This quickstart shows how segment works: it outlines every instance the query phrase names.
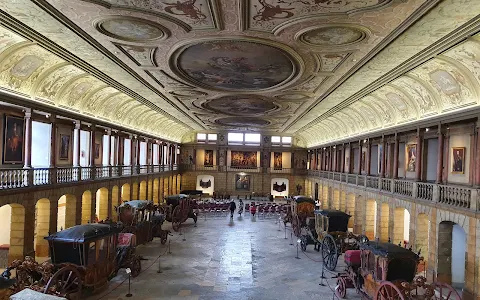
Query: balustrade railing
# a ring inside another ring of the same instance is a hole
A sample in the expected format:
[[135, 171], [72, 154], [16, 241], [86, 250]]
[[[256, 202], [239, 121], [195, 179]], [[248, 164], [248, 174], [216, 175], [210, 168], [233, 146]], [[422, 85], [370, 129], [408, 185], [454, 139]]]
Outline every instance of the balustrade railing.
[[36, 185], [42, 185], [51, 184], [51, 172], [49, 168], [36, 168], [38, 169], [33, 169], [33, 184]]
[[350, 184], [356, 184], [356, 175], [352, 174], [348, 174], [347, 177], [347, 182]]
[[341, 181], [341, 178], [340, 173], [333, 173], [333, 180], [337, 181]]
[[424, 200], [432, 201], [433, 200], [433, 196], [434, 184], [419, 182], [418, 181], [416, 185], [417, 189], [416, 194], [416, 198]]
[[365, 186], [365, 176], [361, 175], [359, 176], [357, 176], [357, 185], [360, 186]]
[[441, 203], [446, 204], [457, 207], [466, 208], [470, 208], [471, 204], [471, 189], [460, 187], [441, 185], [439, 187], [439, 198], [438, 202]]
[[413, 194], [413, 182], [409, 181], [401, 180], [394, 180], [394, 193], [411, 197]]
[[379, 187], [379, 178], [370, 176], [367, 176], [366, 182], [366, 186], [367, 188], [371, 188], [378, 189]]
[[27, 170], [21, 169], [12, 169], [10, 170], [1, 170], [0, 173], [0, 188], [4, 189], [9, 188], [17, 188], [25, 186], [27, 182]]
[[57, 183], [61, 183], [77, 181], [79, 172], [79, 167], [59, 167], [56, 172], [57, 176]]
[[391, 184], [392, 180], [387, 178], [381, 178], [381, 190], [390, 192], [391, 190]]

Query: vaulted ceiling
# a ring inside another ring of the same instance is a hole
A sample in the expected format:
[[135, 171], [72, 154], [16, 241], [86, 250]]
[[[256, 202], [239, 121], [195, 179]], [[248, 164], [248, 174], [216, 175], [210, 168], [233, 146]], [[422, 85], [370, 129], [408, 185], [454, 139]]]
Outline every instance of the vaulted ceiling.
[[297, 145], [311, 147], [474, 107], [479, 104], [480, 88], [480, 35], [475, 35], [479, 30], [480, 1], [475, 0], [107, 0], [18, 0], [2, 3], [0, 18], [4, 26], [0, 28], [0, 88], [36, 101], [179, 142], [189, 140], [195, 131], [243, 130], [294, 135]]

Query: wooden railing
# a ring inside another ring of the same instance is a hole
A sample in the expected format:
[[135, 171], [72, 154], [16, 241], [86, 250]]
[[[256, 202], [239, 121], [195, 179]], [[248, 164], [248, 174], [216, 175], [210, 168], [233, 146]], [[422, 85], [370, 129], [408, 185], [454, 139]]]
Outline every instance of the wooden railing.
[[[260, 167], [234, 166], [222, 166], [214, 165], [210, 166], [190, 164], [181, 164], [178, 168], [182, 171], [207, 171], [236, 172], [255, 173], [276, 174], [307, 175], [307, 169], [289, 168], [282, 168]], [[316, 174], [320, 174], [317, 170]]]
[[105, 166], [83, 167], [66, 167], [44, 168], [6, 168], [0, 169], [0, 190], [59, 184], [69, 183], [81, 181], [98, 180], [103, 180], [108, 178], [112, 178], [165, 172], [168, 171], [177, 170], [177, 165], [143, 165], [141, 166]]
[[450, 206], [465, 209], [480, 210], [480, 198], [477, 189], [472, 187], [449, 185], [442, 185], [431, 183], [421, 182], [417, 182], [410, 180], [383, 178], [379, 177], [362, 175], [313, 170], [309, 170], [308, 175], [313, 177], [345, 183], [345, 184], [359, 186], [365, 188], [378, 190], [379, 192], [393, 194], [397, 195], [435, 203], [436, 202]]

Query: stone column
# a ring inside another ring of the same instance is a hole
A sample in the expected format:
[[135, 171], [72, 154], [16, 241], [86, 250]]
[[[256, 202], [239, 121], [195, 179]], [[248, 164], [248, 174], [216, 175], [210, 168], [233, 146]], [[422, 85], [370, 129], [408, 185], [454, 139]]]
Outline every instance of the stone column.
[[79, 165], [80, 167], [81, 148], [80, 146], [81, 136], [81, 121], [77, 120], [75, 122], [75, 127], [74, 132], [75, 130], [76, 135], [74, 135], [75, 139], [74, 144], [76, 148], [76, 157], [74, 160], [74, 166], [78, 167]]
[[131, 135], [130, 137], [129, 135], [130, 143], [130, 165], [133, 166], [134, 166], [136, 162], [135, 155], [135, 146], [134, 139], [135, 137]]
[[398, 135], [399, 134], [395, 133], [394, 153], [393, 162], [393, 177], [394, 179], [398, 179], [398, 172], [399, 154], [399, 142]]
[[25, 112], [25, 129], [24, 138], [25, 142], [24, 159], [24, 168], [31, 168], [31, 162], [32, 140], [32, 121], [31, 114], [32, 116], [31, 110], [29, 107]]
[[[90, 135], [90, 150], [89, 165], [91, 166], [95, 166], [95, 145], [96, 129], [95, 125], [93, 125], [91, 126]], [[92, 197], [94, 196], [92, 193]]]
[[353, 168], [352, 168], [354, 160], [353, 149], [353, 143], [351, 142], [349, 142], [349, 157], [348, 170], [347, 170], [349, 174], [352, 174], [353, 172]]
[[323, 171], [324, 169], [324, 152], [323, 148], [318, 150], [320, 150], [320, 167], [319, 169]]
[[[443, 166], [444, 144], [444, 133], [442, 132], [442, 128], [441, 124], [439, 124], [437, 133], [438, 139], [438, 150], [437, 169], [436, 184], [442, 184]], [[479, 160], [477, 155], [478, 162], [479, 161], [480, 163], [480, 158]], [[478, 140], [478, 135], [477, 138]], [[478, 147], [478, 143], [477, 146]], [[478, 152], [478, 148], [477, 149]]]
[[107, 154], [108, 152], [107, 166], [112, 166], [111, 159], [112, 153], [111, 140], [112, 134], [111, 129], [108, 129], [107, 132], [108, 141], [107, 144]]
[[417, 131], [416, 144], [417, 142], [416, 159], [417, 159], [416, 164], [416, 170], [415, 181], [421, 181], [422, 177], [422, 173], [423, 157], [422, 153], [423, 139], [423, 135], [420, 128], [418, 128]]
[[[478, 121], [477, 119], [475, 131], [476, 131], [475, 137], [476, 139], [476, 146], [474, 170], [475, 170], [474, 185], [476, 187], [480, 187], [480, 116]], [[447, 152], [447, 156], [448, 154], [450, 152]]]
[[366, 161], [366, 175], [369, 176], [371, 175], [371, 152], [372, 144], [370, 140], [369, 139], [367, 144]]
[[50, 117], [51, 127], [51, 142], [50, 161], [50, 168], [52, 168], [56, 167], [56, 152], [57, 154], [56, 147], [56, 134], [57, 130], [56, 125], [56, 117], [55, 115], [51, 115]]
[[363, 144], [361, 139], [359, 142], [359, 151], [358, 168], [358, 175], [361, 175], [362, 169], [361, 171], [362, 163], [362, 159], [363, 149], [362, 148]]
[[386, 151], [388, 150], [386, 145], [386, 141], [384, 137], [383, 136], [381, 143], [382, 150], [381, 157], [381, 162], [380, 168], [381, 172], [380, 173], [380, 177], [383, 178], [385, 177], [386, 169]]
[[139, 138], [137, 139], [136, 140], [136, 151], [135, 149], [136, 157], [136, 165], [139, 166], [141, 165], [140, 157], [141, 149], [141, 139]]

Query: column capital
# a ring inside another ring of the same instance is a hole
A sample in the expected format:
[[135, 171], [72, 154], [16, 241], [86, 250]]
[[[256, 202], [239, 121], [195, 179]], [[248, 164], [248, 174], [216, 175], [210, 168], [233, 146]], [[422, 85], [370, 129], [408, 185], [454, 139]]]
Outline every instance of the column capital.
[[75, 127], [74, 125], [75, 129], [79, 129], [80, 131], [81, 127], [81, 121], [80, 120], [76, 120], [74, 121]]

